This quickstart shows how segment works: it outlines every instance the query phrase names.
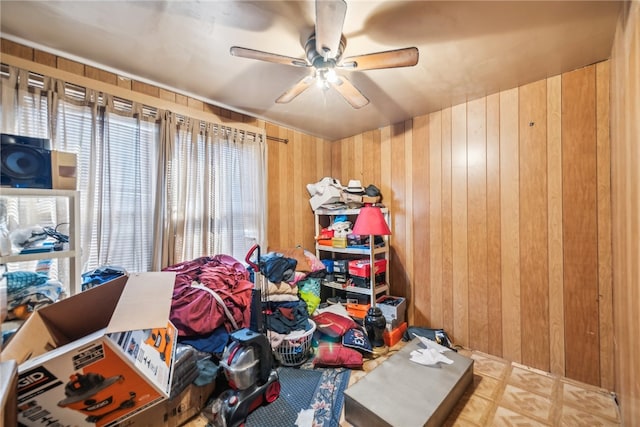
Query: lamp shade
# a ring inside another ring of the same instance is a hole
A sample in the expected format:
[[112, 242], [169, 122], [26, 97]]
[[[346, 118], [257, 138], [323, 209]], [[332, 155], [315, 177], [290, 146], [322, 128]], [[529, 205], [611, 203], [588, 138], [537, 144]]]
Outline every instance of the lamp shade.
[[380, 208], [376, 206], [366, 205], [360, 211], [356, 219], [352, 232], [358, 235], [391, 235], [391, 232], [387, 224]]

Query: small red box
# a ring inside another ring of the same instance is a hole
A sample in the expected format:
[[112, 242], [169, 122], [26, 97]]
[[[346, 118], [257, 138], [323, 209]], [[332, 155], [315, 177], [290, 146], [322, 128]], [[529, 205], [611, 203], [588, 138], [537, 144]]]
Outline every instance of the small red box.
[[[349, 261], [348, 271], [350, 275], [353, 275], [361, 277], [370, 277], [371, 273], [370, 264], [370, 259], [359, 259]], [[386, 272], [387, 260], [385, 259], [378, 259], [380, 260], [375, 260], [374, 264], [375, 274], [380, 274]]]
[[407, 328], [407, 323], [403, 322], [396, 328], [390, 331], [389, 332], [386, 328], [383, 334], [383, 339], [386, 346], [391, 347], [398, 343], [402, 338]]

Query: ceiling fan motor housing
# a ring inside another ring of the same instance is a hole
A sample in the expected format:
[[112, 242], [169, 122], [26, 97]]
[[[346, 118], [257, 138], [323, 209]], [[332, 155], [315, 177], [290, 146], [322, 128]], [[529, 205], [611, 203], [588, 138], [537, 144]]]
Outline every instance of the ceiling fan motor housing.
[[326, 68], [334, 68], [339, 62], [346, 47], [346, 38], [342, 34], [336, 55], [332, 58], [328, 58], [325, 60], [324, 56], [316, 50], [316, 37], [314, 32], [309, 37], [305, 45], [306, 58], [313, 67], [317, 69]]

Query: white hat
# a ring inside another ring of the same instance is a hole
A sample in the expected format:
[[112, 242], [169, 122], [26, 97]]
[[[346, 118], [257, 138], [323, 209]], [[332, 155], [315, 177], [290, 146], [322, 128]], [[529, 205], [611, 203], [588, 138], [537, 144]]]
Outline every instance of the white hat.
[[352, 193], [361, 194], [365, 192], [365, 190], [360, 181], [361, 180], [350, 180], [348, 186], [343, 190], [350, 193]]

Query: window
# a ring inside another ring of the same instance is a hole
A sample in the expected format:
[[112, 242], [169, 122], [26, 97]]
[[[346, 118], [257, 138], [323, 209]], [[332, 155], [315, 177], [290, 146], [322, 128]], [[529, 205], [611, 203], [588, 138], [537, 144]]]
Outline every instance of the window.
[[64, 100], [60, 100], [56, 141], [64, 141], [64, 151], [76, 152], [78, 163], [78, 188], [80, 192], [82, 225], [83, 271], [91, 270], [100, 265], [115, 265], [123, 267], [129, 271], [148, 271], [152, 268], [154, 212], [156, 181], [158, 169], [159, 124], [113, 113], [107, 114], [104, 107], [87, 106]]
[[[125, 100], [8, 66], [2, 65], [2, 102], [0, 106], [3, 132], [51, 138], [55, 149], [76, 153], [78, 165], [77, 178], [80, 195], [81, 249], [81, 271], [90, 271], [102, 265], [117, 265], [131, 272], [153, 270], [158, 260], [179, 262], [205, 255], [228, 254], [241, 261], [252, 244], [265, 242], [266, 147], [263, 134], [255, 134], [183, 117], [178, 118], [170, 112], [163, 112]], [[59, 215], [49, 220], [54, 225], [66, 216], [54, 202], [43, 211]], [[156, 119], [161, 116], [176, 119], [180, 124], [164, 129], [166, 124]], [[157, 248], [173, 251], [170, 256], [157, 257]], [[57, 105], [48, 105], [48, 99], [57, 99]], [[186, 127], [185, 123], [196, 124], [193, 128]], [[168, 141], [161, 140], [168, 131]]]

